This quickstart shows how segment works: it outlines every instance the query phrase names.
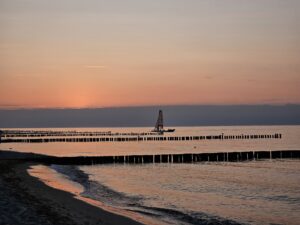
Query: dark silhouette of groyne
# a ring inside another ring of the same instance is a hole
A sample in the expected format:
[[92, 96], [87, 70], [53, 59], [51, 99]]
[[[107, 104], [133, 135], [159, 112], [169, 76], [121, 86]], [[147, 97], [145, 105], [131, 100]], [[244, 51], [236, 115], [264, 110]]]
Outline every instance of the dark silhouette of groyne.
[[143, 155], [134, 155], [112, 156], [85, 156], [59, 157], [28, 153], [22, 153], [7, 151], [0, 151], [0, 159], [7, 159], [5, 160], [16, 159], [26, 161], [30, 161], [40, 163], [48, 164], [71, 165], [85, 165], [108, 164], [136, 164], [159, 163], [189, 163], [212, 162], [238, 162], [256, 160], [260, 160], [287, 159], [300, 159], [300, 150], [287, 150], [281, 151], [277, 150], [275, 151], [253, 151], [231, 152], [202, 153], [167, 154]]
[[136, 133], [134, 136], [128, 135], [130, 134], [108, 135], [97, 137], [93, 136], [93, 134], [87, 134], [82, 137], [53, 137], [49, 136], [43, 137], [37, 137], [31, 138], [30, 136], [25, 138], [14, 138], [8, 137], [2, 138], [2, 143], [37, 143], [60, 142], [123, 142], [146, 141], [189, 141], [212, 140], [230, 140], [265, 139], [281, 139], [283, 135], [278, 133], [272, 134], [251, 134], [229, 135], [221, 134], [217, 135], [187, 136], [176, 136], [154, 135], [144, 135], [144, 133], [140, 135]]

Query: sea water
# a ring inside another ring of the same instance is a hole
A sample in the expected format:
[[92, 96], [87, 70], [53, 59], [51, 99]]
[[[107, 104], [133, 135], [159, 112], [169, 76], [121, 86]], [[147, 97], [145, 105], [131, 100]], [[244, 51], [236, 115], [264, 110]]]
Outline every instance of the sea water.
[[[300, 218], [300, 160], [263, 160], [261, 161], [201, 163], [189, 164], [148, 164], [130, 165], [122, 164], [83, 166], [66, 166], [52, 165], [53, 169], [68, 176], [72, 180], [81, 184], [85, 188], [81, 195], [103, 202], [113, 207], [137, 213], [142, 216], [152, 218], [156, 223], [189, 224], [299, 224]], [[86, 143], [22, 143], [0, 144], [1, 149], [6, 149], [60, 156], [95, 155], [115, 155], [181, 153], [221, 152], [259, 150], [300, 150], [300, 126], [233, 126], [231, 127], [177, 127], [175, 133], [167, 135], [187, 136], [192, 135], [216, 135], [267, 134], [281, 133], [283, 139], [232, 140], [167, 141], [130, 142]], [[142, 132], [148, 131], [152, 128], [82, 128], [73, 130], [80, 131]]]
[[[295, 150], [300, 149], [300, 126], [213, 126], [209, 127], [176, 127], [175, 133], [166, 133], [165, 136], [191, 136], [214, 135], [220, 135], [224, 132], [224, 135], [247, 135], [251, 134], [260, 135], [280, 133], [283, 137], [280, 139], [265, 139], [223, 140], [209, 140], [187, 141], [162, 141], [118, 142], [63, 142], [41, 143], [4, 143], [0, 144], [0, 148], [4, 150], [14, 150], [22, 152], [30, 152], [49, 155], [62, 156], [106, 156], [129, 155], [173, 154], [180, 153], [199, 153], [241, 151], [258, 151], [281, 150]], [[105, 132], [110, 131], [113, 133], [148, 132], [154, 128], [146, 127], [140, 127], [138, 128], [39, 128], [34, 130], [68, 131], [72, 130], [81, 131], [100, 131]], [[32, 128], [27, 130], [33, 130]]]
[[109, 205], [136, 212], [145, 216], [150, 217], [158, 221], [175, 224], [265, 224], [299, 224], [300, 218], [300, 160], [264, 160], [262, 161], [214, 163], [178, 164], [118, 165], [108, 165], [80, 166], [78, 169], [88, 175], [88, 183], [85, 183], [85, 190], [84, 195], [103, 202]]

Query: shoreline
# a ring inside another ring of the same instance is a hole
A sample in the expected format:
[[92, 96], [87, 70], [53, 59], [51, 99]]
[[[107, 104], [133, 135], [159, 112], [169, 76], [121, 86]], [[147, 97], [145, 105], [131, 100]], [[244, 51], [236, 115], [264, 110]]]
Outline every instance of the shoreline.
[[142, 215], [133, 211], [127, 210], [109, 205], [93, 198], [82, 195], [85, 190], [81, 183], [72, 180], [66, 175], [55, 170], [48, 165], [40, 164], [33, 164], [35, 165], [30, 165], [28, 171], [29, 175], [38, 179], [45, 184], [55, 189], [61, 190], [73, 194], [73, 197], [91, 205], [95, 206], [100, 209], [110, 213], [126, 217], [138, 222], [138, 223], [150, 225], [164, 225], [165, 223], [153, 219], [146, 216], [142, 216]]
[[[156, 224], [155, 220], [139, 215], [139, 213], [129, 211], [113, 207], [100, 201], [80, 195], [85, 188], [75, 181], [75, 185], [70, 183], [73, 179], [69, 179], [63, 174], [48, 166], [51, 164], [44, 163], [44, 158], [48, 156], [31, 153], [24, 153], [0, 150], [0, 224], [6, 225], [10, 224], [19, 225], [23, 224], [28, 225], [49, 224], [62, 224], [66, 225], [79, 224], [102, 224], [106, 225], [123, 224]], [[236, 224], [235, 221], [226, 220], [226, 224]], [[220, 221], [225, 222], [221, 216]]]
[[76, 224], [102, 224], [107, 225], [130, 224], [137, 225], [142, 224], [130, 218], [106, 211], [99, 207], [87, 203], [82, 200], [76, 198], [76, 195], [65, 191], [53, 188], [44, 183], [39, 179], [29, 175], [28, 170], [33, 165], [38, 165], [35, 163], [25, 162], [18, 160], [6, 160], [0, 159], [0, 224], [56, 224], [58, 225], [63, 224], [67, 225]]

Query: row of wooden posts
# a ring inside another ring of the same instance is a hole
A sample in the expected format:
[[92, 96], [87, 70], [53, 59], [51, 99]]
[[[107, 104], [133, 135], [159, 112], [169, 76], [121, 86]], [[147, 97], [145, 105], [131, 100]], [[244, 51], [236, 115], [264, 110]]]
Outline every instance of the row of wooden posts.
[[122, 133], [116, 132], [115, 133], [109, 132], [59, 132], [50, 132], [52, 131], [46, 132], [17, 132], [5, 131], [1, 134], [3, 138], [20, 138], [41, 137], [67, 137], [82, 136], [86, 137], [107, 136], [145, 136], [162, 135], [162, 133], [154, 132], [141, 132], [143, 133], [133, 132]]
[[223, 134], [219, 135], [197, 136], [144, 136], [122, 137], [80, 137], [72, 138], [74, 137], [66, 138], [8, 138], [2, 139], [2, 143], [36, 143], [59, 142], [128, 142], [133, 141], [131, 142], [138, 141], [187, 141], [210, 140], [232, 140], [255, 139], [282, 139], [282, 134], [275, 133], [277, 134], [268, 134], [246, 135], [242, 134], [240, 135], [225, 135]]
[[294, 159], [300, 159], [300, 150], [288, 150], [284, 151], [258, 151], [236, 152], [201, 153], [172, 154], [144, 155], [137, 155], [115, 156], [89, 156], [67, 157], [54, 157], [54, 156], [34, 158], [30, 160], [49, 164], [72, 165], [85, 165], [108, 164], [135, 164], [158, 163], [188, 163], [211, 162], [234, 162], [251, 160], [274, 159], [285, 159], [289, 158]]

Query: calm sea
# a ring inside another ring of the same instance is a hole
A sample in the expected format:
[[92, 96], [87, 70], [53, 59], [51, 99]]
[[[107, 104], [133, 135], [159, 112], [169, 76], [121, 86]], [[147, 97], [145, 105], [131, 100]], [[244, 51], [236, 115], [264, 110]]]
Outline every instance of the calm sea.
[[[55, 170], [66, 175], [71, 179], [83, 185], [84, 191], [81, 195], [103, 202], [108, 205], [124, 210], [138, 213], [140, 216], [150, 218], [156, 223], [177, 224], [299, 224], [300, 218], [300, 160], [263, 160], [261, 161], [182, 164], [99, 165], [89, 166], [67, 166], [51, 165]], [[168, 142], [135, 142], [113, 143], [63, 143], [31, 144], [0, 144], [1, 149], [12, 149], [21, 151], [41, 153], [51, 155], [120, 155], [170, 153], [179, 153], [262, 150], [300, 150], [300, 126], [233, 126], [231, 127], [178, 127], [173, 135], [181, 135], [240, 134], [270, 134], [279, 133], [283, 135], [282, 139], [238, 140], [211, 140]], [[88, 131], [137, 132], [148, 131], [152, 128], [83, 128], [71, 130]]]
[[[295, 150], [300, 149], [300, 126], [220, 126], [218, 127], [176, 127], [175, 133], [166, 133], [165, 136], [184, 136], [219, 135], [223, 133], [225, 135], [258, 134], [269, 134], [282, 133], [282, 139], [263, 139], [241, 140], [211, 140], [189, 141], [179, 141], [175, 142], [170, 141], [126, 142], [109, 142], [63, 143], [59, 142], [49, 143], [21, 143], [1, 144], [1, 149], [8, 149], [26, 152], [31, 152], [50, 155], [63, 156], [67, 156], [110, 155], [122, 155], [141, 154], [182, 153], [220, 152], [262, 150]], [[127, 133], [148, 132], [154, 128], [145, 127], [143, 128], [42, 128], [33, 130], [48, 130], [59, 131], [63, 130], [68, 131], [110, 131], [113, 133]]]

